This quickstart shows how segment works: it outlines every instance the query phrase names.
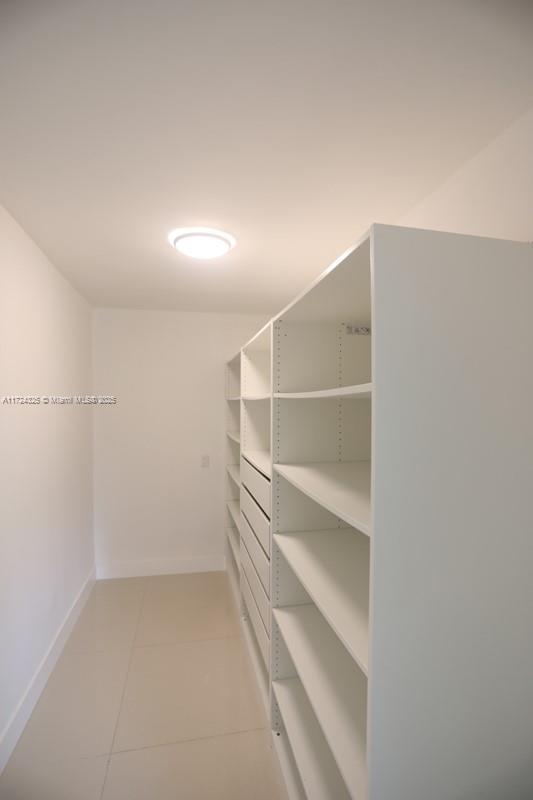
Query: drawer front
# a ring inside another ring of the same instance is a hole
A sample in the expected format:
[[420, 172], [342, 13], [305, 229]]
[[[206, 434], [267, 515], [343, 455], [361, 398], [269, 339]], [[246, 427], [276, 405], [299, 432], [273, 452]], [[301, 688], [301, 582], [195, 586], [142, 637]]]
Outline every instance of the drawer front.
[[248, 614], [249, 619], [254, 631], [256, 639], [268, 673], [269, 671], [269, 646], [270, 644], [268, 635], [265, 629], [251, 591], [245, 574], [241, 572], [241, 591]]
[[264, 476], [244, 458], [241, 455], [240, 468], [241, 483], [245, 485], [267, 516], [270, 517], [271, 501], [271, 482]]
[[270, 525], [269, 520], [245, 488], [241, 486], [240, 504], [241, 510], [268, 556], [270, 556], [270, 537], [269, 533]]
[[270, 623], [269, 600], [262, 586], [261, 582], [243, 541], [241, 541], [240, 548], [240, 555], [241, 565], [247, 578], [251, 590], [267, 633], [270, 633]]
[[270, 595], [270, 563], [246, 519], [241, 514], [241, 535], [246, 547], [248, 553], [259, 576], [262, 586], [268, 598]]

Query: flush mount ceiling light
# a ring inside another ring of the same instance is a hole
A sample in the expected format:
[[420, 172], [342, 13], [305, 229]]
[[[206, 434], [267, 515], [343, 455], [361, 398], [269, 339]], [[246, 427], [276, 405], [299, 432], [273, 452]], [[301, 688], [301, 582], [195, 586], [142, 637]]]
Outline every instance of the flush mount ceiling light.
[[232, 249], [236, 243], [236, 239], [228, 233], [215, 229], [204, 227], [191, 227], [189, 228], [179, 228], [174, 230], [169, 233], [168, 239], [171, 245], [182, 254], [197, 259], [210, 259], [217, 258], [224, 255]]

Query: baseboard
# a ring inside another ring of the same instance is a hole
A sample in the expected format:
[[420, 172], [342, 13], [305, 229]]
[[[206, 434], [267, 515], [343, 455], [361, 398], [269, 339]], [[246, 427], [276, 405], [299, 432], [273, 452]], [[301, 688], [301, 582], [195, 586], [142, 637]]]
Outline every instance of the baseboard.
[[98, 579], [137, 577], [198, 572], [223, 571], [225, 567], [225, 559], [223, 553], [222, 555], [195, 557], [157, 558], [127, 561], [112, 561], [97, 565], [96, 574]]
[[86, 602], [95, 579], [95, 570], [93, 566], [82, 587], [67, 613], [48, 649], [41, 661], [21, 700], [0, 736], [0, 774], [4, 768], [16, 745], [32, 712], [36, 705], [50, 675], [56, 664], [67, 640]]

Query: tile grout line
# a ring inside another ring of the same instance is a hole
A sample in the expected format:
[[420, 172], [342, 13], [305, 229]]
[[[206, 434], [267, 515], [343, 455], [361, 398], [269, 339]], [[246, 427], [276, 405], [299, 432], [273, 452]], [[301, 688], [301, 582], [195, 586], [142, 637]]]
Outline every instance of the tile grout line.
[[122, 646], [118, 645], [109, 647], [104, 645], [100, 648], [75, 648], [72, 652], [81, 654], [102, 653], [125, 650], [138, 650], [154, 648], [167, 648], [178, 646], [184, 644], [193, 644], [211, 641], [220, 641], [228, 639], [240, 639], [240, 633], [235, 634], [230, 634], [222, 636], [214, 636], [198, 639], [181, 639], [171, 642], [163, 642], [151, 644]]
[[147, 578], [145, 578], [143, 586], [142, 596], [138, 615], [132, 640], [126, 673], [116, 720], [113, 732], [110, 749], [107, 759], [105, 773], [99, 800], [103, 800], [105, 790], [107, 782], [110, 764], [122, 709], [132, 662], [135, 652], [135, 642], [144, 606], [148, 582]]
[[213, 636], [196, 639], [179, 639], [175, 641], [140, 645], [134, 645], [133, 649], [139, 650], [143, 649], [160, 648], [167, 648], [190, 644], [197, 644], [214, 641], [223, 641], [229, 639], [233, 640], [241, 638], [238, 632], [237, 634], [231, 634], [220, 636]]
[[245, 733], [250, 733], [262, 731], [268, 731], [268, 719], [266, 725], [247, 729], [240, 731], [234, 731], [206, 736], [194, 737], [190, 739], [175, 740], [157, 744], [117, 751], [113, 750], [118, 728], [119, 722], [125, 696], [128, 680], [135, 651], [140, 649], [170, 646], [177, 644], [191, 644], [208, 641], [218, 641], [228, 639], [238, 639], [243, 641], [241, 632], [234, 635], [196, 640], [187, 640], [183, 642], [151, 645], [139, 645], [135, 644], [144, 607], [150, 577], [146, 577], [143, 587], [141, 602], [130, 649], [130, 653], [120, 702], [109, 753], [103, 755], [107, 757], [104, 779], [99, 800], [103, 800], [108, 778], [111, 759], [114, 755], [159, 748], [229, 736], [234, 736]]
[[193, 742], [204, 741], [230, 736], [238, 736], [244, 734], [262, 731], [268, 732], [268, 725], [256, 727], [235, 731], [229, 731], [221, 733], [184, 739], [173, 740], [139, 747], [135, 747], [114, 751], [108, 755], [112, 756], [141, 751], [151, 749], [157, 749], [163, 747], [172, 747], [176, 745], [188, 744]]

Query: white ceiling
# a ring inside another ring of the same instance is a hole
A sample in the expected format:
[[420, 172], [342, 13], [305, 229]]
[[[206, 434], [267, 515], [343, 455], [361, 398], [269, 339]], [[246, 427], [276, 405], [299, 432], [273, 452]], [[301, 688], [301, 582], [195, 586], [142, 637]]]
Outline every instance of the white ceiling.
[[[394, 222], [532, 104], [533, 50], [533, 3], [523, 0], [0, 0], [0, 200], [72, 282], [96, 305], [195, 310], [275, 312], [375, 221]], [[239, 246], [226, 258], [213, 262], [192, 262], [170, 249], [165, 236], [171, 228], [196, 224], [221, 227], [236, 235]]]

